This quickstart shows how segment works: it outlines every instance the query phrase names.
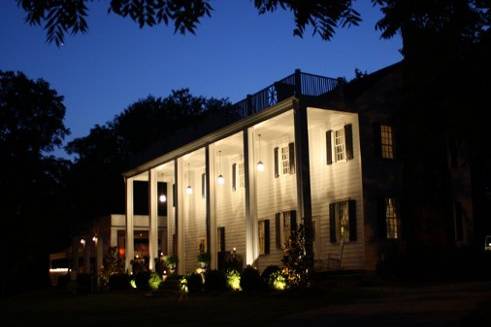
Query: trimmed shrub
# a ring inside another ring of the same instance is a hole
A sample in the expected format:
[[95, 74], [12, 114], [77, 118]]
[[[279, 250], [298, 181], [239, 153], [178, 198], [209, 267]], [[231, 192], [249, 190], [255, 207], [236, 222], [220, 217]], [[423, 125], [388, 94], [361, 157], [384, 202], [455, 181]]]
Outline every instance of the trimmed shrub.
[[265, 288], [262, 280], [259, 273], [256, 269], [251, 266], [247, 266], [243, 271], [241, 275], [240, 284], [242, 290], [247, 292], [250, 291], [255, 291], [262, 290]]
[[123, 273], [118, 273], [110, 275], [109, 280], [109, 288], [111, 291], [120, 290], [125, 290], [129, 288], [129, 277], [127, 274]]
[[136, 273], [134, 278], [135, 282], [137, 288], [141, 290], [149, 290], [150, 288], [149, 284], [150, 274], [149, 272], [142, 272], [144, 271]]
[[271, 283], [272, 283], [271, 279], [271, 275], [281, 270], [279, 266], [274, 265], [270, 265], [265, 268], [261, 275], [261, 278], [264, 284], [270, 286], [271, 288]]
[[211, 270], [206, 272], [205, 277], [205, 290], [208, 291], [222, 291], [226, 290], [227, 286], [227, 280], [226, 276], [223, 272], [216, 270]]
[[161, 282], [162, 284], [162, 279], [158, 273], [154, 272], [152, 272], [149, 279], [148, 283], [151, 290], [155, 291], [158, 289], [159, 289]]
[[91, 275], [86, 273], [79, 273], [77, 276], [77, 293], [82, 294], [86, 294], [90, 293], [91, 289]]
[[198, 273], [191, 273], [187, 278], [187, 283], [189, 290], [190, 293], [197, 293], [201, 291], [203, 287], [203, 277]]

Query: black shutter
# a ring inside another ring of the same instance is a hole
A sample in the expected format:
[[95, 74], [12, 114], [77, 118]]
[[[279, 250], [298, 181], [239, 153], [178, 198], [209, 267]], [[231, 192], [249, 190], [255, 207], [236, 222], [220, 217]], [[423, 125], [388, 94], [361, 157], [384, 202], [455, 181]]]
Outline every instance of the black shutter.
[[336, 243], [336, 219], [335, 215], [336, 207], [336, 203], [331, 203], [329, 206], [329, 219], [330, 225], [329, 223], [330, 233], [330, 242], [332, 243]]
[[378, 225], [379, 239], [383, 240], [387, 238], [387, 234], [386, 209], [386, 199], [382, 197], [378, 199], [377, 210], [378, 221]]
[[357, 239], [357, 231], [356, 210], [356, 201], [354, 200], [349, 200], [348, 202], [349, 216], [349, 240], [352, 241], [356, 241]]
[[232, 186], [234, 191], [238, 190], [237, 189], [237, 165], [235, 162], [232, 166]]
[[276, 247], [280, 250], [282, 246], [281, 241], [281, 213], [276, 213], [275, 216], [275, 230], [276, 234], [275, 237], [276, 243]]
[[289, 152], [289, 172], [290, 174], [294, 174], [295, 172], [295, 150], [294, 143], [292, 142], [288, 144]]
[[327, 132], [326, 130], [326, 161], [327, 165], [331, 165], [333, 163], [332, 144], [332, 130], [328, 130]]
[[276, 147], [274, 149], [274, 174], [275, 178], [278, 178], [279, 176], [279, 149], [280, 148]]
[[176, 184], [173, 184], [172, 187], [173, 203], [173, 207], [176, 207], [176, 202], [177, 200], [176, 193], [177, 195]]
[[375, 157], [378, 158], [382, 158], [382, 148], [381, 141], [382, 143], [381, 136], [381, 124], [379, 123], [374, 123], [373, 126], [373, 141], [375, 153]]
[[295, 233], [297, 229], [297, 223], [296, 210], [291, 210], [290, 213], [290, 218], [291, 234], [293, 235], [294, 231]]
[[220, 242], [219, 246], [220, 246], [219, 252], [225, 252], [225, 233], [225, 227], [219, 227], [218, 229], [220, 237]]
[[206, 198], [206, 175], [204, 172], [201, 176], [202, 195], [203, 198]]
[[348, 124], [344, 126], [345, 136], [346, 156], [347, 160], [350, 160], [354, 158], [353, 141], [353, 135], [352, 128], [352, 124]]
[[270, 252], [270, 224], [269, 220], [265, 220], [264, 223], [264, 238], [265, 242], [264, 247], [264, 252], [267, 256]]

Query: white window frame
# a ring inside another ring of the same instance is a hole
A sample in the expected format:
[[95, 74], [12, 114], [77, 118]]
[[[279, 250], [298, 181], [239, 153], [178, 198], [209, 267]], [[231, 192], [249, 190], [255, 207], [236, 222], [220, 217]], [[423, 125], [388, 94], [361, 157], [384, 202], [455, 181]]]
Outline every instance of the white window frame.
[[386, 238], [395, 240], [400, 239], [400, 218], [395, 198], [391, 197], [385, 197], [385, 211], [386, 233]]
[[337, 129], [333, 129], [332, 137], [333, 137], [332, 143], [333, 145], [333, 158], [335, 162], [341, 162], [346, 161], [346, 147], [345, 132], [344, 127], [342, 127]]

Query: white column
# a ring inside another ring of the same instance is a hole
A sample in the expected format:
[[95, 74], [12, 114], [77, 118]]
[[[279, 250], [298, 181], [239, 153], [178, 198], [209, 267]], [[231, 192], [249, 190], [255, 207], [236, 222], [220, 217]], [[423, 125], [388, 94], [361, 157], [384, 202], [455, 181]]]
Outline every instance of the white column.
[[155, 169], [150, 169], [148, 174], [149, 196], [149, 270], [154, 272], [155, 268], [155, 260], [158, 256], [158, 206], [157, 202], [158, 198], [157, 191], [157, 173]]
[[133, 178], [126, 178], [126, 213], [126, 231], [125, 254], [125, 271], [132, 272], [131, 262], [134, 258], [134, 227], [133, 204]]
[[208, 187], [207, 192], [207, 197], [209, 226], [209, 248], [206, 250], [209, 252], [211, 259], [211, 269], [218, 269], [217, 237], [216, 212], [216, 200], [215, 195], [216, 177], [217, 179], [215, 168], [215, 148], [214, 144], [208, 145], [207, 179], [207, 183]]
[[258, 256], [257, 228], [256, 205], [256, 187], [255, 183], [256, 175], [256, 169], [254, 139], [254, 128], [248, 128], [243, 131], [244, 145], [243, 143], [244, 158], [245, 198], [246, 238], [246, 265], [252, 265]]
[[175, 250], [173, 246], [174, 224], [175, 215], [174, 214], [174, 210], [175, 210], [173, 205], [174, 201], [173, 188], [173, 179], [167, 182], [167, 204], [166, 202], [167, 208], [167, 255], [172, 255]]
[[178, 157], [177, 161], [176, 170], [177, 179], [176, 177], [176, 184], [177, 192], [176, 190], [177, 201], [176, 214], [177, 218], [176, 222], [177, 246], [177, 251], [178, 261], [177, 270], [178, 274], [185, 274], [185, 261], [186, 253], [185, 255], [184, 236], [185, 232], [184, 219], [184, 204], [185, 188], [187, 187], [186, 182], [184, 178], [183, 159]]

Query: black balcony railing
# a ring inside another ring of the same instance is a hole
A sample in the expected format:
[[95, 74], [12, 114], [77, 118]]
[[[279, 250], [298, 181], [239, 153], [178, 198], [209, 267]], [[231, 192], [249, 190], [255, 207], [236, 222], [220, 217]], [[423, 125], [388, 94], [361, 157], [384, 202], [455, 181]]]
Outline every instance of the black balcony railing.
[[238, 109], [241, 116], [245, 117], [263, 110], [268, 107], [272, 106], [285, 99], [292, 96], [321, 96], [326, 95], [335, 90], [339, 83], [337, 79], [306, 73], [296, 70], [295, 73], [288, 76], [276, 82], [236, 103], [235, 105]]

